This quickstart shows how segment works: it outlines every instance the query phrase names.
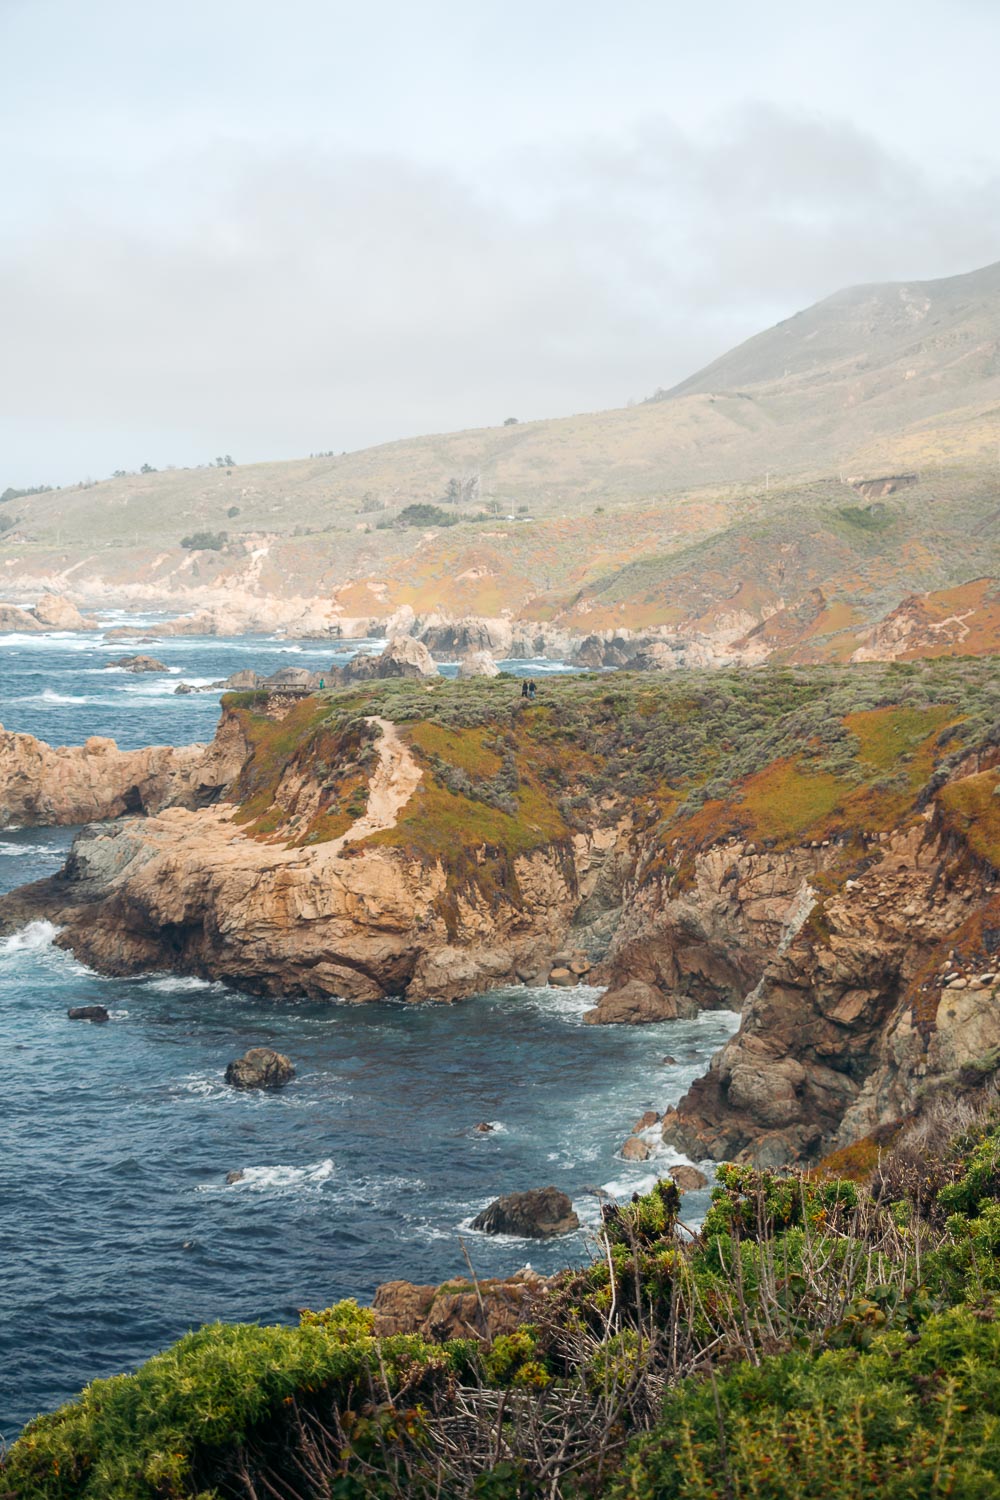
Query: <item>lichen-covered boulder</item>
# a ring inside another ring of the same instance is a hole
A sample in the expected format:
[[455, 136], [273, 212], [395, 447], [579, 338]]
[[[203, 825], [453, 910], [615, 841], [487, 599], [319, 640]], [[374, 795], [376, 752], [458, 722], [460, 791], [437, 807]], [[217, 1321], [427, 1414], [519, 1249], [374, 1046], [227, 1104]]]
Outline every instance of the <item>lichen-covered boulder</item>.
[[581, 1227], [569, 1196], [550, 1185], [546, 1188], [509, 1194], [495, 1200], [473, 1220], [471, 1228], [490, 1234], [506, 1234], [532, 1238], [547, 1238], [571, 1232]]
[[268, 1048], [250, 1048], [242, 1057], [231, 1062], [226, 1068], [225, 1081], [233, 1087], [241, 1090], [258, 1089], [274, 1089], [282, 1086], [296, 1076], [296, 1070], [288, 1057]]

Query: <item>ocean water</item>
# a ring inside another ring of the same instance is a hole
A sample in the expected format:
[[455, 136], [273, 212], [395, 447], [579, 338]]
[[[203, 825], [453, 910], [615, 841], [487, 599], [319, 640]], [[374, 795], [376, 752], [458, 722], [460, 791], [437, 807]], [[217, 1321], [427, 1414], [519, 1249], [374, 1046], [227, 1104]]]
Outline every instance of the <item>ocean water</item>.
[[[0, 1437], [12, 1438], [26, 1419], [71, 1397], [90, 1379], [130, 1368], [189, 1329], [213, 1318], [292, 1322], [302, 1306], [321, 1307], [345, 1295], [368, 1300], [379, 1282], [396, 1277], [432, 1282], [464, 1272], [466, 1252], [481, 1275], [510, 1273], [528, 1262], [544, 1272], [589, 1257], [601, 1191], [622, 1196], [648, 1184], [677, 1157], [665, 1151], [646, 1164], [624, 1163], [616, 1153], [639, 1113], [675, 1102], [737, 1023], [729, 1012], [644, 1028], [593, 1028], [581, 1023], [596, 991], [512, 988], [451, 1005], [319, 1003], [250, 997], [218, 984], [164, 975], [135, 980], [103, 980], [54, 944], [54, 929], [40, 922], [0, 943]], [[87, 637], [0, 637], [0, 721], [64, 744], [97, 732], [131, 745], [209, 737], [217, 716], [217, 695], [172, 696], [175, 681], [223, 677], [244, 664], [266, 672], [292, 660], [319, 666], [334, 660], [328, 644], [170, 639], [143, 648], [176, 670], [151, 680], [101, 671], [101, 660], [132, 648]], [[469, 1220], [498, 1193], [551, 1183], [569, 1192], [586, 1227], [578, 1234], [548, 1243], [489, 1238], [469, 1231]], [[6, 890], [59, 868], [73, 830], [0, 830], [0, 889]], [[274, 1095], [239, 1095], [222, 1082], [227, 1061], [259, 1043], [287, 1052], [299, 1071], [293, 1083]], [[106, 1026], [68, 1021], [67, 1006], [101, 1002], [112, 1014]], [[685, 1200], [690, 1218], [704, 1212], [705, 1193]], [[233, 1168], [246, 1174], [235, 1186], [224, 1181]]]

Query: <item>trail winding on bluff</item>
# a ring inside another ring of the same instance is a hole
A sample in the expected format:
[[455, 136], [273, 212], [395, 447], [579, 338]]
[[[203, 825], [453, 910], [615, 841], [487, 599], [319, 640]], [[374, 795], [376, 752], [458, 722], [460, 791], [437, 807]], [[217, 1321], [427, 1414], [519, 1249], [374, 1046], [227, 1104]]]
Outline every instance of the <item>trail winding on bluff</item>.
[[370, 716], [366, 722], [379, 728], [380, 736], [376, 746], [378, 764], [371, 778], [366, 811], [347, 831], [330, 842], [325, 848], [328, 855], [339, 855], [345, 844], [360, 842], [366, 838], [395, 826], [399, 815], [414, 793], [424, 773], [392, 722], [379, 716]]

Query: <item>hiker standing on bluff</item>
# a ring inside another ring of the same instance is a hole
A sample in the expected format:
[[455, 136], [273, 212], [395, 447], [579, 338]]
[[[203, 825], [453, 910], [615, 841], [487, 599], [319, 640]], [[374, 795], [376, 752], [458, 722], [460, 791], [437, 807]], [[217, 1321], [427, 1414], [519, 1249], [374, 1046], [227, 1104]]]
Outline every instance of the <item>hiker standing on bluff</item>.
[[522, 680], [521, 695], [521, 699], [527, 699], [529, 696], [529, 684], [527, 679]]

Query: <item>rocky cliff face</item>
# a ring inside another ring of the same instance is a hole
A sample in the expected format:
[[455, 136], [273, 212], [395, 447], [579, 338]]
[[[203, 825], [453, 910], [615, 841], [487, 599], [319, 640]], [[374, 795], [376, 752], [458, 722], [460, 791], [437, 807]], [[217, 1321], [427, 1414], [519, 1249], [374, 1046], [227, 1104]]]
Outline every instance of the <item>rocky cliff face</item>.
[[[544, 971], [557, 936], [565, 932], [581, 895], [574, 870], [559, 850], [540, 851], [515, 863], [523, 904], [497, 906], [473, 889], [455, 897], [442, 868], [429, 868], [392, 848], [353, 853], [328, 845], [308, 850], [266, 845], [246, 836], [234, 822], [232, 805], [193, 811], [174, 806], [153, 817], [95, 830], [78, 840], [63, 877], [29, 893], [31, 914], [44, 914], [63, 925], [62, 943], [101, 973], [124, 974], [168, 968], [227, 980], [258, 992], [369, 1000], [397, 994], [410, 999], [452, 999]], [[6, 915], [15, 919], [26, 910], [8, 900]]]
[[[634, 978], [711, 1002], [721, 998], [743, 1012], [740, 1029], [676, 1108], [664, 1117], [663, 1137], [694, 1156], [728, 1160], [745, 1153], [764, 1166], [814, 1158], [915, 1112], [939, 1088], [978, 1087], [1000, 1068], [1000, 849], [993, 843], [1000, 774], [976, 758], [940, 790], [921, 815], [895, 829], [846, 841], [814, 841], [793, 850], [760, 852], [735, 839], [696, 854], [691, 889], [671, 899], [668, 880], [654, 879], [627, 896], [629, 911], [609, 958], [611, 988], [601, 1005], [607, 1005]], [[983, 805], [995, 823], [989, 854], [970, 837], [970, 805], [980, 832]]]
[[[371, 846], [374, 838], [391, 830], [424, 773], [390, 722], [371, 721], [379, 736], [361, 813], [335, 836], [304, 848], [297, 837], [321, 816], [315, 763], [288, 767], [264, 797], [284, 812], [285, 836], [273, 840], [247, 831], [237, 800], [193, 810], [187, 794], [208, 763], [227, 778], [230, 797], [247, 790], [247, 747], [239, 714], [225, 715], [214, 756], [192, 746], [174, 766], [167, 752], [145, 752], [135, 768], [151, 772], [135, 793], [154, 814], [85, 831], [60, 876], [8, 898], [1, 917], [8, 925], [42, 913], [62, 926], [61, 942], [102, 973], [125, 974], [168, 967], [230, 981], [260, 992], [369, 1000], [391, 995], [447, 999], [545, 973], [580, 901], [592, 895], [615, 831], [605, 830], [538, 847], [513, 860], [506, 874], [515, 899], [498, 891], [483, 849], [483, 880], [456, 883], [442, 863], [415, 858], [402, 848]], [[90, 799], [68, 796], [58, 807], [64, 821], [76, 820], [91, 804], [103, 818], [117, 808], [108, 774]], [[41, 749], [74, 769], [115, 753], [99, 747], [63, 753]], [[309, 708], [301, 703], [283, 705], [282, 716]]]
[[172, 804], [198, 808], [213, 800], [236, 775], [245, 753], [245, 745], [235, 723], [229, 723], [210, 745], [147, 748], [131, 751], [120, 750], [112, 739], [92, 737], [81, 747], [52, 747], [30, 735], [0, 730], [0, 827], [71, 825], [118, 817], [126, 813], [155, 812]]
[[[116, 975], [169, 967], [280, 995], [453, 999], [504, 983], [545, 981], [559, 949], [586, 959], [565, 971], [608, 986], [589, 1021], [642, 1023], [720, 1006], [741, 1011], [740, 1029], [664, 1123], [664, 1134], [694, 1156], [809, 1159], [913, 1112], [935, 1087], [970, 1087], [1000, 1071], [1000, 693], [984, 663], [817, 673], [562, 680], [528, 706], [504, 679], [371, 681], [320, 699], [251, 693], [227, 699], [216, 747], [166, 769], [150, 759], [123, 794], [106, 774], [100, 784], [102, 817], [114, 795], [135, 795], [149, 814], [87, 831], [60, 876], [4, 898], [0, 924], [44, 915], [62, 926], [61, 941], [94, 967]], [[80, 817], [98, 752], [40, 750], [34, 780], [67, 789], [62, 760], [83, 780], [75, 800], [36, 799], [30, 813]]]

